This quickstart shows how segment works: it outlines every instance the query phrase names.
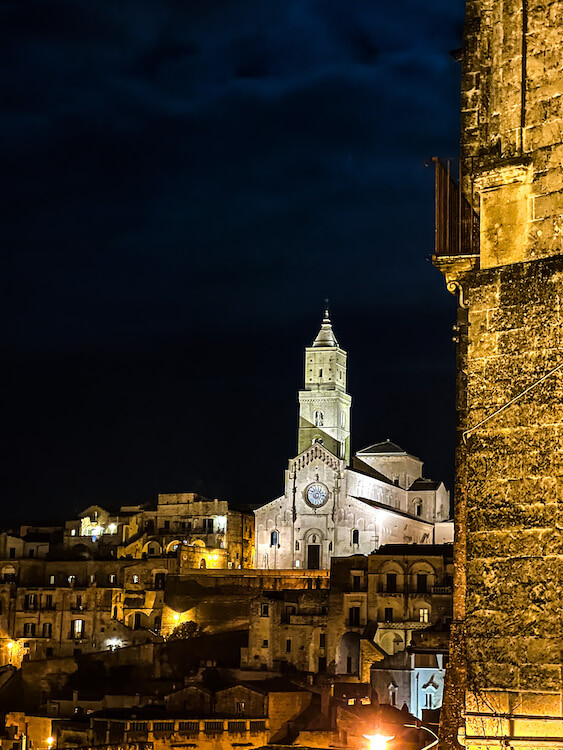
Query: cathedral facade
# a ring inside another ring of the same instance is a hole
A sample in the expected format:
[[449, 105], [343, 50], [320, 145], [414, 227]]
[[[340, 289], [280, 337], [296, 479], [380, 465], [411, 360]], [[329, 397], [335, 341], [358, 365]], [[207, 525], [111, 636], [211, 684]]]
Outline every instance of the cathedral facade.
[[350, 419], [351, 397], [346, 391], [347, 356], [336, 340], [327, 310], [321, 328], [311, 347], [306, 348], [304, 388], [299, 395], [298, 455], [290, 460], [285, 475], [285, 493], [256, 510], [256, 567], [264, 569], [329, 569], [331, 557], [370, 553], [386, 543], [434, 543], [437, 525], [449, 518], [449, 494], [442, 483], [425, 479], [422, 475], [422, 462], [389, 440], [374, 444], [350, 457]]

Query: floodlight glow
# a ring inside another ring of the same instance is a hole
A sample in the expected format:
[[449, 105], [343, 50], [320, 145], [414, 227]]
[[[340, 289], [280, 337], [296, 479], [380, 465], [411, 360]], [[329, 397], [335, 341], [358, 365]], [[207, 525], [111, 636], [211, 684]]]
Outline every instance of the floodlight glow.
[[395, 738], [392, 736], [386, 736], [379, 734], [371, 735], [362, 735], [370, 742], [370, 750], [386, 750], [388, 742]]

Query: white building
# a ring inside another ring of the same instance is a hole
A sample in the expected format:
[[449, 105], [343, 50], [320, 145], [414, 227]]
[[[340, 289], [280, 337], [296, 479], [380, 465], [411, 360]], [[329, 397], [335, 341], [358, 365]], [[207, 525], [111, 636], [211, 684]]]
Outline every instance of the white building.
[[298, 456], [290, 460], [285, 476], [285, 490], [283, 495], [256, 510], [256, 567], [270, 569], [309, 568], [330, 568], [330, 557], [354, 554], [367, 554], [387, 543], [433, 543], [434, 525], [449, 518], [449, 494], [442, 483], [423, 479], [421, 461], [388, 440], [370, 446], [354, 455], [350, 467], [350, 414], [351, 398], [346, 391], [346, 353], [339, 347], [326, 310], [321, 330], [305, 354], [305, 385], [299, 396]]

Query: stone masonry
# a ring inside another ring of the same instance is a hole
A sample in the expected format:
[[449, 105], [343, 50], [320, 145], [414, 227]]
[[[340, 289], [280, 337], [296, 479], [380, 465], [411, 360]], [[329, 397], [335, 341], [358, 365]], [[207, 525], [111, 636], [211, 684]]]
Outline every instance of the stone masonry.
[[436, 255], [435, 263], [460, 298], [458, 362], [458, 440], [456, 466], [456, 588], [451, 663], [442, 727], [442, 748], [486, 748], [490, 747], [563, 748], [562, 672], [563, 518], [563, 355], [561, 333], [563, 289], [563, 74], [563, 0], [467, 0], [462, 68], [462, 190], [479, 216], [479, 253]]

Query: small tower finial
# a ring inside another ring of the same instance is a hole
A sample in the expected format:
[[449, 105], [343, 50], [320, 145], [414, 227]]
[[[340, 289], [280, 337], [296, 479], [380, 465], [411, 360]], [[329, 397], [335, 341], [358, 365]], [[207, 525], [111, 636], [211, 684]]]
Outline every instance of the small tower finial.
[[325, 316], [324, 314], [325, 320], [329, 320], [329, 299], [327, 298], [325, 298]]

